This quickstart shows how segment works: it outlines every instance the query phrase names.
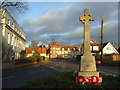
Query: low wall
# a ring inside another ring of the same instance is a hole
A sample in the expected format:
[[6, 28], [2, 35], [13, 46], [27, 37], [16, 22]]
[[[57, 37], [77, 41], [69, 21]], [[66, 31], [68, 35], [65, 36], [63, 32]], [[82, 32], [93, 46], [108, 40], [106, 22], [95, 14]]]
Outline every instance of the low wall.
[[12, 69], [16, 66], [15, 65], [14, 63], [2, 63], [2, 67], [3, 71], [5, 69]]

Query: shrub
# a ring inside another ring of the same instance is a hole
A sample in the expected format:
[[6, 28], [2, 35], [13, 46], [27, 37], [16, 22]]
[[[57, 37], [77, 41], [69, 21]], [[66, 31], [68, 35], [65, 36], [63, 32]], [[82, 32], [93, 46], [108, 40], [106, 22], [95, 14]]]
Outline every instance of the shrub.
[[35, 55], [36, 59], [37, 57], [37, 62], [40, 62], [41, 60], [41, 56], [39, 55]]
[[22, 50], [20, 53], [20, 58], [25, 58], [26, 56], [26, 50]]
[[28, 63], [30, 62], [28, 58], [20, 58], [15, 60], [15, 64], [19, 64]]
[[37, 62], [37, 58], [35, 56], [31, 56], [27, 58], [30, 60], [28, 61], [33, 62]]

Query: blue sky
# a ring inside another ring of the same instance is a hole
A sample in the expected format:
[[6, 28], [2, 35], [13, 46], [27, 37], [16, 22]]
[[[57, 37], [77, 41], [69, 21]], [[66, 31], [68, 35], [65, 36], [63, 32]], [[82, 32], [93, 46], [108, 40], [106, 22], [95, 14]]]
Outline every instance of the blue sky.
[[32, 40], [39, 41], [39, 44], [43, 43], [48, 46], [49, 42], [53, 39], [54, 39], [59, 42], [63, 45], [65, 44], [68, 45], [80, 45], [83, 43], [84, 25], [79, 21], [79, 17], [84, 13], [84, 9], [87, 8], [89, 9], [89, 13], [93, 16], [94, 16], [94, 20], [90, 25], [91, 36], [91, 40], [95, 40], [95, 39], [99, 42], [100, 42], [100, 38], [101, 22], [102, 14], [104, 17], [104, 42], [111, 42], [113, 39], [115, 43], [115, 45], [117, 45], [118, 39], [118, 34], [117, 36], [118, 30], [118, 8], [117, 3], [107, 3], [109, 2], [104, 3], [100, 3], [96, 2], [97, 3], [91, 2], [92, 3], [84, 2], [86, 3], [80, 2], [37, 2], [29, 2], [29, 6], [30, 8], [28, 12], [28, 13], [25, 14], [24, 17], [22, 15], [20, 22], [19, 20], [20, 25], [26, 33], [26, 37], [27, 43], [26, 41], [26, 46], [28, 46]]

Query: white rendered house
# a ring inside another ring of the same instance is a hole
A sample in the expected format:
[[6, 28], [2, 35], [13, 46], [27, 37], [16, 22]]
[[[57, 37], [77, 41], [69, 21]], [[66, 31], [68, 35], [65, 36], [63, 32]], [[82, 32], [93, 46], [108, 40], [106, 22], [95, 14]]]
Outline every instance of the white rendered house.
[[2, 23], [1, 21], [2, 25], [2, 32], [3, 42], [4, 44], [9, 46], [10, 44], [12, 46], [15, 53], [15, 58], [16, 60], [19, 56], [19, 52], [21, 52], [21, 50], [25, 50], [25, 41], [26, 43], [25, 36], [25, 32], [23, 30], [16, 21], [10, 14], [6, 9], [2, 9]]

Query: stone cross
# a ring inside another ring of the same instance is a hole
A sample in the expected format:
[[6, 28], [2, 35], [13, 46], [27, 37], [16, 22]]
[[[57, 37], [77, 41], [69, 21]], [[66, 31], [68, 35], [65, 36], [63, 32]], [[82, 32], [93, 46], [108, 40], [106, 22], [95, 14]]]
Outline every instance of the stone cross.
[[93, 56], [92, 56], [90, 48], [90, 24], [94, 19], [94, 17], [89, 14], [89, 9], [85, 9], [84, 12], [84, 13], [80, 18], [80, 19], [84, 25], [84, 51], [83, 56], [81, 56], [79, 71], [80, 70], [78, 73], [78, 76], [84, 76], [86, 78], [91, 78], [93, 76], [97, 76], [99, 79], [99, 82], [102, 82], [102, 79], [100, 78], [99, 77], [99, 72], [97, 72], [95, 61], [95, 57]]
[[84, 54], [86, 54], [91, 53], [90, 46], [90, 24], [94, 19], [93, 15], [92, 17], [90, 13], [89, 15], [89, 9], [85, 9], [84, 12], [84, 13], [80, 18], [80, 22], [81, 20], [84, 25]]

